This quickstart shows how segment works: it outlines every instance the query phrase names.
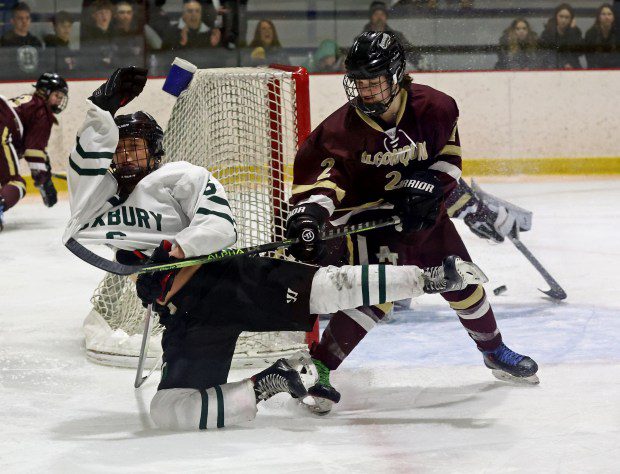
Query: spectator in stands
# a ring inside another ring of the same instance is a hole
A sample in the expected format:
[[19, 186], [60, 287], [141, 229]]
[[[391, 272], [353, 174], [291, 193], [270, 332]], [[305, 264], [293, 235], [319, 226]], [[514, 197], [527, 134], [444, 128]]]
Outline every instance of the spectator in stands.
[[397, 38], [404, 48], [406, 53], [406, 58], [413, 68], [417, 68], [420, 60], [420, 56], [419, 52], [415, 51], [413, 47], [405, 37], [402, 32], [396, 31], [389, 27], [387, 23], [388, 17], [388, 8], [385, 2], [381, 1], [373, 1], [370, 6], [369, 11], [369, 21], [364, 27], [363, 31], [381, 31], [390, 32], [396, 35]]
[[332, 40], [323, 40], [311, 58], [305, 66], [309, 72], [339, 72], [344, 71], [344, 62], [345, 56], [340, 50], [336, 42]]
[[163, 40], [169, 37], [173, 29], [172, 24], [173, 21], [169, 13], [163, 8], [165, 4], [166, 0], [149, 0], [147, 12], [148, 12], [146, 20], [147, 25]]
[[107, 69], [113, 66], [115, 47], [113, 40], [113, 35], [111, 25], [114, 7], [109, 0], [96, 0], [91, 6], [91, 16], [94, 24], [84, 29], [84, 35], [82, 39], [81, 50], [83, 58], [89, 67], [100, 69]]
[[112, 32], [116, 60], [115, 67], [121, 67], [133, 65], [139, 65], [143, 62], [144, 54], [144, 36], [140, 27], [136, 24], [133, 5], [127, 0], [121, 0], [115, 5], [114, 22]]
[[249, 46], [251, 49], [251, 65], [267, 65], [272, 63], [285, 64], [290, 64], [290, 60], [282, 48], [278, 36], [274, 23], [271, 20], [263, 19], [258, 22], [255, 30], [254, 37]]
[[175, 28], [169, 33], [167, 38], [164, 39], [162, 48], [167, 49], [181, 49], [204, 48], [209, 47], [211, 43], [211, 35], [209, 29], [206, 24], [202, 22], [202, 5], [196, 0], [187, 0], [183, 5], [183, 9], [182, 16], [177, 23]]
[[579, 61], [580, 51], [583, 43], [581, 30], [575, 26], [574, 19], [575, 15], [574, 10], [569, 4], [563, 3], [556, 7], [553, 18], [549, 19], [540, 38], [539, 45], [543, 54], [543, 66], [550, 68], [569, 69], [582, 68]]
[[233, 49], [234, 46], [239, 47], [246, 47], [247, 25], [247, 0], [224, 0], [224, 6], [229, 12], [223, 16], [224, 23], [223, 28], [223, 44], [229, 49]]
[[620, 46], [615, 27], [615, 18], [614, 13], [610, 4], [603, 4], [597, 10], [595, 22], [591, 28], [586, 32], [585, 36], [587, 68], [607, 68], [620, 67]]
[[62, 10], [54, 14], [53, 22], [54, 34], [49, 34], [44, 37], [44, 43], [47, 48], [69, 48], [70, 42], [71, 31], [73, 24], [73, 20], [71, 14], [66, 11]]
[[62, 74], [67, 71], [73, 71], [76, 67], [75, 52], [71, 50], [70, 40], [73, 21], [71, 14], [66, 11], [62, 10], [54, 14], [53, 22], [54, 34], [49, 34], [44, 37], [45, 47], [54, 49], [56, 56], [56, 64], [58, 72]]
[[245, 46], [245, 39], [247, 31], [247, 0], [199, 0], [203, 8], [203, 21], [210, 29], [218, 28], [222, 37], [220, 43], [229, 49], [234, 49], [238, 46]]
[[0, 46], [7, 47], [18, 47], [25, 46], [42, 47], [43, 45], [40, 40], [29, 32], [31, 24], [31, 11], [29, 6], [25, 2], [20, 2], [11, 8], [12, 16], [10, 21], [12, 25], [12, 29], [6, 32], [0, 39]]
[[537, 51], [538, 43], [538, 36], [532, 31], [528, 21], [523, 18], [516, 18], [511, 24], [503, 33], [500, 39], [500, 50], [498, 53], [498, 60], [494, 69], [533, 69], [539, 67]]

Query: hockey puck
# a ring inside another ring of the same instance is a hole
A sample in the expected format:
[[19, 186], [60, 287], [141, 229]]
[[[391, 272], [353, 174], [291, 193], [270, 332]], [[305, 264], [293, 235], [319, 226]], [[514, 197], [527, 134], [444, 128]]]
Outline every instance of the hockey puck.
[[494, 295], [499, 295], [507, 291], [507, 289], [506, 285], [501, 285], [493, 290]]

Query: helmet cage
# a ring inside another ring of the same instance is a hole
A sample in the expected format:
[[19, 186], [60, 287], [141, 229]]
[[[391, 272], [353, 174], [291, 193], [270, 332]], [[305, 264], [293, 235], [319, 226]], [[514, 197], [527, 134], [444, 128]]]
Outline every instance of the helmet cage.
[[[134, 114], [117, 117], [117, 125], [119, 129], [119, 144], [126, 143], [122, 150], [116, 149], [111, 166], [112, 173], [122, 188], [131, 189], [143, 178], [159, 167], [164, 154], [163, 143], [163, 131], [151, 116], [142, 112], [138, 112]], [[145, 155], [146, 161], [145, 167], [139, 165], [140, 155]], [[141, 146], [137, 139], [143, 139], [146, 146]], [[129, 160], [129, 155], [133, 156], [134, 160]], [[144, 115], [134, 118], [137, 114]], [[126, 142], [128, 138], [133, 140]]]
[[365, 114], [372, 116], [379, 116], [386, 112], [399, 92], [399, 88], [394, 87], [395, 82], [393, 77], [385, 76], [385, 81], [381, 82], [388, 87], [382, 87], [380, 91], [372, 96], [374, 98], [375, 96], [382, 97], [387, 89], [390, 91], [388, 97], [374, 102], [364, 102], [357, 83], [358, 79], [352, 77], [347, 73], [343, 80], [343, 85], [350, 104]]

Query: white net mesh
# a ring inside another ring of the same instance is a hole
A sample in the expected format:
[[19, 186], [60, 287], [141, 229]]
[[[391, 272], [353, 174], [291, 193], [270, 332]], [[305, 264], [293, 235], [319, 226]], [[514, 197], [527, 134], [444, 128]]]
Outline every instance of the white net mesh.
[[[174, 106], [165, 137], [166, 161], [184, 160], [208, 168], [224, 185], [238, 228], [238, 248], [283, 239], [287, 200], [290, 194], [291, 164], [297, 149], [298, 138], [296, 88], [292, 73], [269, 68], [198, 69], [187, 91], [183, 93]], [[123, 366], [134, 366], [139, 352], [144, 312], [136, 295], [134, 282], [126, 278], [107, 274], [92, 296], [93, 309], [84, 324], [88, 358], [100, 363]], [[305, 333], [279, 333], [243, 333], [237, 345], [233, 366], [257, 365], [274, 360], [305, 346]], [[155, 359], [161, 355], [160, 339], [162, 328], [156, 325], [149, 348], [149, 357]]]

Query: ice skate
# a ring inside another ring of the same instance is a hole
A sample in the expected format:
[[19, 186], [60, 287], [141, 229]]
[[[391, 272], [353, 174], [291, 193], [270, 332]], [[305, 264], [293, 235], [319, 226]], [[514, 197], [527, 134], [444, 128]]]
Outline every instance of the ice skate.
[[250, 378], [254, 384], [254, 389], [257, 401], [266, 400], [279, 393], [284, 392], [288, 393], [295, 398], [304, 398], [308, 393], [300, 375], [285, 359], [279, 359], [272, 365], [263, 371]]
[[335, 388], [331, 386], [329, 379], [330, 369], [325, 366], [320, 360], [312, 359], [318, 372], [318, 380], [313, 386], [308, 389], [308, 394], [311, 398], [310, 403], [304, 401], [304, 405], [313, 413], [319, 415], [325, 415], [330, 412], [334, 404], [339, 402], [341, 397], [340, 393]]
[[442, 266], [423, 268], [424, 287], [423, 288], [425, 293], [436, 293], [450, 291], [455, 291], [463, 289], [469, 285], [486, 283], [488, 279], [482, 270], [475, 263], [463, 261], [460, 257], [452, 255], [445, 258]]
[[494, 351], [483, 351], [483, 359], [485, 364], [492, 372], [494, 376], [500, 380], [521, 383], [538, 384], [539, 380], [536, 374], [538, 367], [535, 361], [527, 356], [521, 355], [511, 350], [502, 342]]

